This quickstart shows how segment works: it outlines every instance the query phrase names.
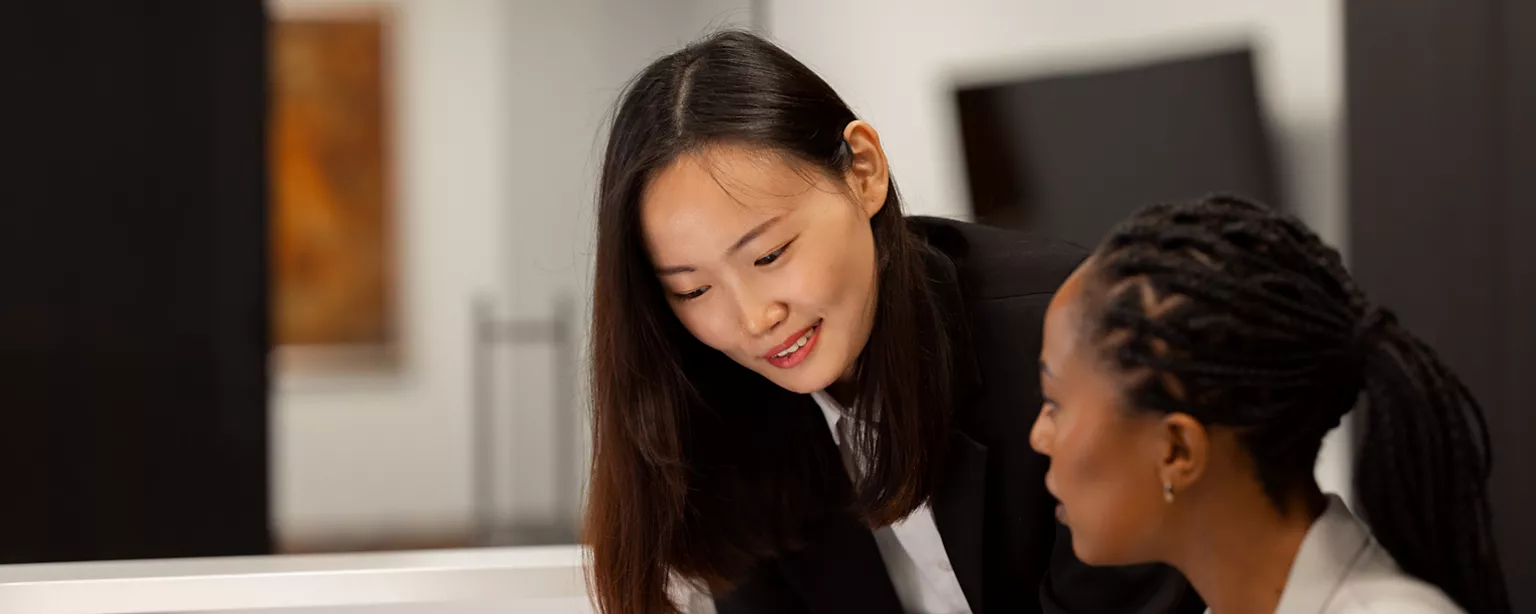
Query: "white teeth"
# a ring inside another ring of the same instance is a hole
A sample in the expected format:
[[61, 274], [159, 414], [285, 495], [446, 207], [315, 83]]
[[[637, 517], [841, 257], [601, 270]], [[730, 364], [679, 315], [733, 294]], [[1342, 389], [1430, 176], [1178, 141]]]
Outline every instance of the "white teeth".
[[789, 347], [774, 356], [781, 358], [790, 355], [804, 346], [814, 334], [816, 328], [812, 327], [805, 332], [805, 334]]

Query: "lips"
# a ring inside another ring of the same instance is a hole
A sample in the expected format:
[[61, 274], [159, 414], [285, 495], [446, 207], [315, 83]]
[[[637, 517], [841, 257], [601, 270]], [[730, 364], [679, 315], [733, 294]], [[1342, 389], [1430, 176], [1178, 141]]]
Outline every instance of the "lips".
[[815, 324], [792, 334], [781, 343], [761, 356], [766, 359], [770, 359], [776, 357], [777, 355], [793, 346], [797, 343], [815, 328]]
[[801, 330], [793, 334], [761, 357], [779, 368], [790, 368], [802, 362], [809, 354], [819, 336], [819, 329], [820, 321], [810, 327]]
[[1046, 490], [1050, 494], [1052, 498], [1057, 499], [1058, 502], [1054, 510], [1055, 516], [1058, 521], [1064, 525], [1068, 525], [1066, 514], [1066, 510], [1064, 505], [1056, 494], [1052, 484], [1051, 476], [1048, 471], [1045, 481]]

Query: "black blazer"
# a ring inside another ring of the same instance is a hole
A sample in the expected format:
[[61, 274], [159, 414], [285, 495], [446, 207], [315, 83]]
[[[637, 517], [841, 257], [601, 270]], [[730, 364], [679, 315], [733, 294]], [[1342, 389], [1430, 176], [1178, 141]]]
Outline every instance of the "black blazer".
[[[1048, 460], [1031, 449], [1028, 437], [1041, 403], [1037, 376], [1044, 313], [1056, 288], [1085, 257], [1084, 250], [1064, 243], [1037, 239], [994, 228], [934, 218], [909, 218], [911, 227], [925, 239], [930, 249], [930, 268], [953, 319], [962, 376], [943, 481], [931, 502], [935, 521], [960, 584], [974, 614], [1056, 613], [1197, 614], [1204, 605], [1182, 577], [1166, 565], [1091, 569], [1074, 558], [1067, 530], [1054, 520], [1055, 503], [1043, 486]], [[715, 599], [719, 614], [744, 614], [789, 612], [864, 613], [901, 612], [899, 603], [870, 530], [849, 514], [820, 523], [806, 536], [807, 547], [764, 561], [732, 592]], [[835, 446], [829, 431], [823, 431], [823, 446]], [[806, 395], [807, 412], [820, 412]]]

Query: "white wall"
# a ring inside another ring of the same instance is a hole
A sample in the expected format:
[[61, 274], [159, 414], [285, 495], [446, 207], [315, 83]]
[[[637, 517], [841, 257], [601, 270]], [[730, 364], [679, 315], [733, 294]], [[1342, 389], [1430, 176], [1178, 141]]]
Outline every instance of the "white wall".
[[[749, 15], [743, 0], [567, 0], [518, 4], [510, 37], [517, 42], [508, 67], [517, 77], [517, 92], [506, 111], [519, 120], [512, 123], [512, 159], [505, 170], [513, 200], [507, 233], [512, 288], [509, 314], [517, 318], [552, 319], [556, 294], [573, 299], [576, 313], [569, 314], [584, 335], [590, 312], [591, 271], [595, 234], [594, 201], [608, 117], [624, 85], [651, 61], [718, 27], [745, 23]], [[512, 428], [520, 434], [509, 447], [516, 452], [506, 462], [512, 467], [547, 467], [557, 456], [553, 407], [550, 352], [538, 347], [514, 352], [510, 357]], [[575, 502], [584, 490], [583, 483], [557, 484], [555, 471], [515, 471], [516, 499], [507, 502], [519, 517], [536, 518], [559, 508], [559, 498]], [[573, 447], [579, 475], [584, 477], [589, 455], [585, 376], [586, 344], [583, 335], [578, 354], [581, 377], [577, 411], [581, 419]]]
[[[773, 0], [768, 3], [767, 24], [777, 41], [819, 72], [879, 131], [911, 212], [965, 218], [969, 206], [952, 95], [954, 84], [990, 75], [1024, 76], [1036, 72], [1174, 55], [1232, 41], [1251, 40], [1256, 49], [1261, 93], [1275, 131], [1284, 185], [1299, 214], [1327, 240], [1339, 246], [1346, 236], [1342, 178], [1342, 99], [1343, 91], [1342, 4], [1337, 0], [952, 0], [944, 3], [910, 0]], [[1347, 490], [1349, 465], [1343, 436], [1336, 433], [1319, 462], [1319, 477], [1326, 489]]]
[[469, 434], [470, 301], [475, 294], [503, 289], [511, 265], [498, 229], [502, 204], [511, 200], [503, 172], [512, 156], [506, 112], [514, 85], [507, 67], [512, 50], [505, 26], [512, 21], [510, 5], [492, 0], [373, 2], [394, 12], [390, 64], [394, 76], [396, 174], [399, 292], [403, 362], [399, 372], [356, 378], [279, 379], [273, 397], [273, 509], [280, 540], [287, 543], [365, 539], [396, 523], [418, 524], [451, 533], [466, 528], [471, 494]]
[[[574, 297], [577, 323], [588, 316], [594, 182], [603, 125], [622, 84], [649, 61], [716, 26], [749, 23], [748, 0], [274, 0], [278, 9], [342, 5], [388, 6], [396, 10], [395, 55], [403, 369], [397, 375], [279, 381], [273, 395], [273, 514], [282, 541], [325, 543], [387, 535], [464, 533], [471, 524], [470, 303], [477, 294], [492, 297], [507, 316], [549, 318], [557, 292]], [[1277, 131], [1288, 188], [1307, 219], [1330, 241], [1345, 236], [1340, 184], [1342, 59], [1339, 0], [1138, 0], [956, 0], [949, 3], [878, 0], [770, 0], [765, 16], [774, 37], [823, 74], [881, 132], [913, 212], [963, 217], [967, 203], [950, 97], [952, 83], [1001, 66], [1048, 67], [1105, 61], [1120, 54], [1159, 55], [1247, 34], [1258, 45], [1262, 89]], [[505, 355], [501, 404], [519, 437], [505, 459], [520, 496], [506, 503], [520, 514], [537, 515], [582, 485], [552, 483], [551, 391], [548, 354], [534, 348]], [[1319, 469], [1326, 485], [1344, 485], [1348, 468], [1338, 446], [1330, 446]], [[584, 418], [574, 454], [586, 460]]]
[[[570, 295], [583, 333], [589, 299], [593, 193], [601, 128], [622, 85], [650, 60], [701, 34], [709, 24], [743, 23], [748, 15], [744, 2], [712, 0], [280, 0], [271, 6], [278, 14], [352, 7], [382, 7], [394, 11], [395, 121], [403, 364], [399, 373], [344, 377], [282, 377], [273, 393], [273, 515], [281, 543], [323, 547], [390, 539], [459, 538], [472, 527], [471, 304], [478, 297], [490, 298], [505, 317], [551, 318], [556, 294]], [[502, 502], [513, 513], [545, 521], [559, 495], [575, 496], [582, 484], [553, 484], [553, 401], [548, 350], [535, 348], [500, 353], [497, 399], [502, 414], [498, 432], [516, 432], [499, 463], [511, 470], [501, 481], [517, 493]], [[586, 463], [584, 418], [577, 437], [574, 462]], [[585, 406], [559, 410], [586, 413]]]

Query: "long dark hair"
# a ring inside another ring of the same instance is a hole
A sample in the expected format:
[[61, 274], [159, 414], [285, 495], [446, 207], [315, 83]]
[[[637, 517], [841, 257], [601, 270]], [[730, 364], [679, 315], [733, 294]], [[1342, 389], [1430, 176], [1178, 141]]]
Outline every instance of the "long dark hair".
[[893, 179], [885, 205], [871, 220], [879, 267], [877, 307], [871, 337], [855, 366], [856, 417], [865, 430], [853, 437], [870, 461], [866, 472], [850, 489], [834, 447], [818, 444], [827, 438], [825, 421], [804, 396], [791, 394], [699, 342], [684, 329], [667, 304], [640, 232], [640, 198], [649, 179], [680, 156], [724, 143], [773, 151], [795, 168], [843, 180], [853, 158], [842, 134], [856, 116], [822, 78], [773, 44], [749, 33], [727, 30], [656, 61], [635, 78], [619, 102], [606, 149], [600, 186], [592, 337], [593, 457], [583, 539], [591, 547], [590, 586], [600, 611], [672, 612], [667, 583], [675, 577], [700, 581], [716, 592], [727, 590], [760, 560], [796, 546], [804, 527], [826, 515], [853, 512], [875, 527], [903, 518], [931, 497], [945, 450], [951, 406], [950, 343], [926, 273], [922, 242], [906, 227]]
[[1241, 442], [1254, 459], [1258, 477], [1276, 506], [1285, 508], [1288, 498], [1317, 491], [1313, 470], [1323, 437], [1355, 406], [1363, 390], [1367, 401], [1354, 478], [1362, 510], [1376, 537], [1406, 571], [1438, 586], [1472, 613], [1506, 613], [1510, 609], [1493, 538], [1486, 490], [1492, 458], [1485, 423], [1476, 399], [1431, 348], [1400, 325], [1390, 312], [1372, 305], [1348, 275], [1338, 254], [1294, 217], [1232, 197], [1214, 197], [1199, 202], [1146, 208], [1114, 230], [1095, 252], [1090, 279], [1090, 328], [1120, 369], [1140, 375], [1130, 393], [1134, 405], [1148, 410], [1187, 413], [1203, 423], [1241, 428]]

